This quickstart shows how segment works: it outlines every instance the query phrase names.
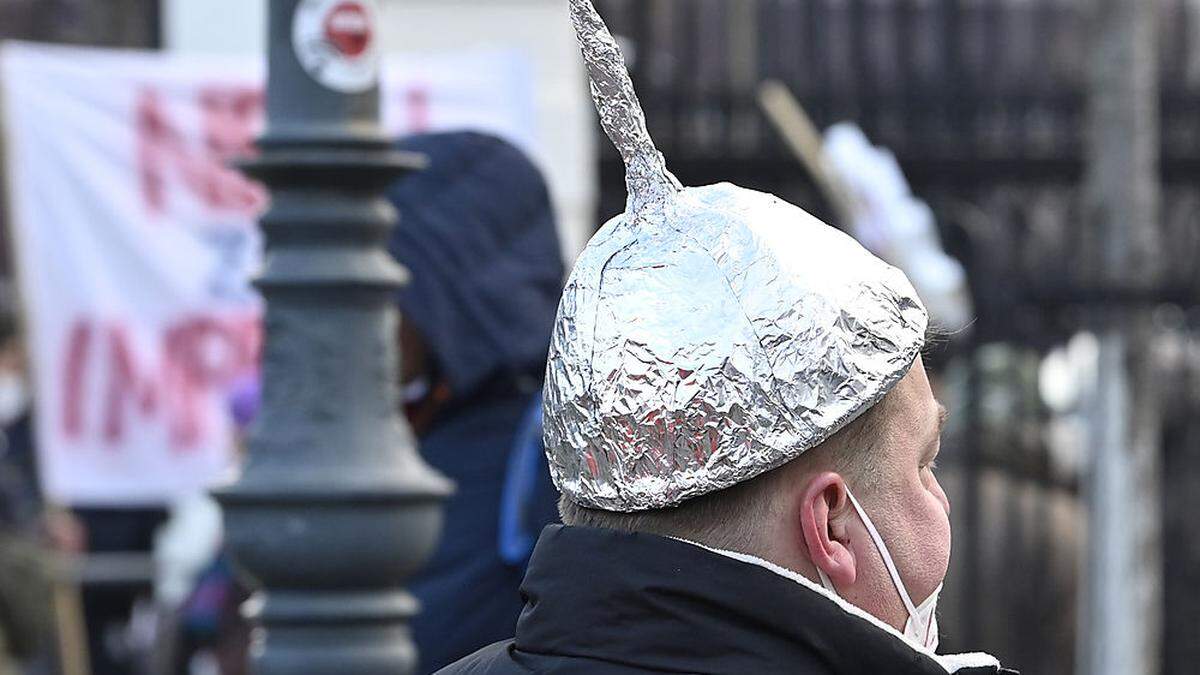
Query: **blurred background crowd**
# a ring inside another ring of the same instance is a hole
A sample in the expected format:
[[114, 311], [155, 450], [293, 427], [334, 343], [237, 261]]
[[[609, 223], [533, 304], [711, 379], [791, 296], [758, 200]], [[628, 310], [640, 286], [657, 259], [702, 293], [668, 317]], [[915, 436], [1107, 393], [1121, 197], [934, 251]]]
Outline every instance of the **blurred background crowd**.
[[[1088, 660], [1097, 624], [1118, 620], [1148, 631], [1155, 649], [1145, 672], [1188, 673], [1200, 662], [1200, 531], [1191, 517], [1200, 507], [1200, 135], [1200, 5], [1190, 0], [1141, 0], [1154, 9], [1142, 30], [1105, 14], [1112, 0], [596, 0], [626, 53], [656, 141], [684, 185], [729, 181], [780, 195], [844, 229], [909, 274], [945, 333], [927, 361], [939, 397], [952, 411], [938, 471], [953, 505], [954, 551], [940, 616], [944, 651], [983, 650], [1029, 673], [1102, 672]], [[385, 91], [385, 119], [399, 147], [426, 155], [429, 167], [399, 180], [389, 195], [403, 219], [389, 246], [413, 280], [397, 297], [403, 407], [427, 461], [457, 482], [438, 552], [411, 587], [426, 607], [414, 626], [424, 673], [512, 632], [524, 562], [540, 526], [557, 518], [540, 448], [540, 377], [563, 274], [595, 228], [625, 207], [621, 158], [600, 139], [562, 0], [382, 0], [381, 24], [404, 83]], [[29, 289], [36, 265], [74, 265], [74, 256], [39, 258], [30, 242], [58, 221], [38, 222], [13, 202], [28, 165], [13, 159], [97, 144], [89, 124], [35, 127], [2, 118], [8, 187], [0, 222], [5, 234], [0, 335], [0, 673], [240, 673], [251, 630], [236, 610], [249, 594], [221, 546], [220, 509], [195, 486], [137, 492], [162, 478], [139, 472], [80, 496], [42, 474], [52, 438], [36, 424], [41, 376], [71, 355], [32, 345], [45, 297]], [[58, 75], [117, 82], [166, 77], [157, 64], [129, 75], [129, 63], [186, 63], [206, 86], [235, 58], [252, 65], [263, 51], [264, 1], [228, 0], [0, 0], [0, 38], [123, 52], [46, 52], [22, 44], [0, 73], [9, 116], [30, 94], [5, 78], [55, 89]], [[246, 108], [200, 106], [231, 124], [200, 126], [196, 151], [218, 166], [251, 151], [262, 101], [251, 97]], [[1127, 581], [1147, 585], [1153, 616], [1103, 606], [1097, 568], [1114, 536], [1118, 546], [1146, 543]], [[257, 370], [251, 364], [221, 383], [222, 441], [233, 458], [258, 406]], [[145, 184], [89, 186], [89, 171], [76, 167], [62, 184], [102, 211], [104, 190], [145, 191]], [[1128, 444], [1133, 461], [1112, 479], [1104, 453]], [[63, 99], [85, 108], [92, 100], [63, 85]], [[102, 239], [101, 217], [78, 224]]]

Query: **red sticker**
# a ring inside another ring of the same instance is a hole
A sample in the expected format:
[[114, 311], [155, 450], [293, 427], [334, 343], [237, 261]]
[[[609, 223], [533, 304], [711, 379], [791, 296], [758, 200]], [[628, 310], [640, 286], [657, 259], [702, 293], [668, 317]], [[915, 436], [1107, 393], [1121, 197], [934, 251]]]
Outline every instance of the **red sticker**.
[[326, 40], [331, 44], [343, 55], [349, 58], [360, 58], [367, 50], [373, 37], [373, 28], [369, 13], [359, 2], [346, 0], [338, 4], [328, 13], [324, 25]]
[[379, 59], [376, 21], [377, 13], [374, 0], [301, 0], [294, 15], [292, 35], [293, 45], [297, 58], [308, 74], [325, 87], [347, 93], [361, 93], [376, 85], [378, 79]]

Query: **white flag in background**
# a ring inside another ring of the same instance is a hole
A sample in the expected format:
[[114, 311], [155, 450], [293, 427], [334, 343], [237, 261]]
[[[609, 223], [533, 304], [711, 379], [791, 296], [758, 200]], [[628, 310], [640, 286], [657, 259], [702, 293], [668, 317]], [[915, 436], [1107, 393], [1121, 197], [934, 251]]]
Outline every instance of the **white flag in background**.
[[[7, 225], [14, 243], [36, 394], [37, 441], [43, 486], [49, 498], [74, 505], [156, 505], [209, 486], [232, 467], [233, 447], [228, 398], [232, 384], [254, 371], [261, 340], [260, 301], [247, 281], [260, 264], [260, 241], [253, 222], [267, 200], [265, 190], [228, 167], [233, 160], [249, 156], [263, 125], [263, 67], [258, 61], [41, 46], [9, 42], [0, 53], [0, 76], [9, 203]], [[393, 59], [385, 68], [382, 102], [385, 127], [397, 137], [411, 132], [470, 129], [493, 133], [535, 153], [534, 94], [526, 64], [518, 54], [493, 52]]]

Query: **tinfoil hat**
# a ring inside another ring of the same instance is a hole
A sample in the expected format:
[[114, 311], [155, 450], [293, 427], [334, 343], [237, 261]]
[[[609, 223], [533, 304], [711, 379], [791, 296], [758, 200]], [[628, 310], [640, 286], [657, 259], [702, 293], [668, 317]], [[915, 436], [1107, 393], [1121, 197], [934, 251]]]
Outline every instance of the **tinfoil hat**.
[[909, 370], [923, 344], [928, 315], [907, 278], [844, 234], [775, 196], [726, 184], [686, 189], [671, 175], [651, 138], [618, 45], [589, 0], [570, 0], [570, 9], [602, 125], [624, 159], [627, 177], [628, 207], [599, 230], [577, 260], [560, 303], [549, 355], [544, 405], [545, 447], [555, 485], [581, 506], [625, 512], [665, 507], [731, 486], [782, 465], [823, 441], [882, 398]]

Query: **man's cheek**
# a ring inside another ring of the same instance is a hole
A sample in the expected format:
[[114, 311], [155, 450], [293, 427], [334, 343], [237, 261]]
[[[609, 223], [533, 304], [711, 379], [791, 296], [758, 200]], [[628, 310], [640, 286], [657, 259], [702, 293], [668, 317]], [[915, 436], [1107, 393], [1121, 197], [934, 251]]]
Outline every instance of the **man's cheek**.
[[934, 543], [934, 550], [930, 552], [938, 566], [938, 584], [945, 577], [948, 571], [952, 545], [952, 532], [949, 517], [939, 501], [934, 497], [934, 508], [931, 512], [931, 518], [932, 526], [931, 539]]
[[951, 530], [950, 521], [942, 502], [930, 491], [924, 489], [918, 513], [914, 514], [914, 521], [921, 524], [920, 530], [921, 538], [924, 542], [924, 552], [927, 574], [928, 588], [923, 590], [931, 590], [944, 579], [949, 567], [951, 544]]

